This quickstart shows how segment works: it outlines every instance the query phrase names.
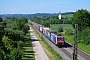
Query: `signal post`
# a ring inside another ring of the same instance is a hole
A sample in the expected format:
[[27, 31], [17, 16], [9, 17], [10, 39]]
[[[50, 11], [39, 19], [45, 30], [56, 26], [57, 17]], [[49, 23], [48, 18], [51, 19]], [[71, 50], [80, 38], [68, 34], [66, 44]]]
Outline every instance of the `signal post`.
[[78, 51], [77, 53], [78, 46], [78, 42], [77, 40], [78, 34], [78, 24], [75, 24], [74, 35], [74, 49], [73, 56], [73, 60], [79, 60], [77, 59], [77, 55]]

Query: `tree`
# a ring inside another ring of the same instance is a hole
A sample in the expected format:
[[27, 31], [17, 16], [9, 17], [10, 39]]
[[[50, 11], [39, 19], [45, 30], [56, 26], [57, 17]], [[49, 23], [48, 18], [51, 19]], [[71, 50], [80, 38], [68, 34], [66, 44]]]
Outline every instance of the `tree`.
[[10, 60], [21, 60], [23, 54], [21, 50], [14, 48], [10, 53], [10, 58], [11, 56]]
[[79, 42], [83, 43], [87, 45], [90, 44], [90, 28], [88, 27], [83, 30], [79, 32], [79, 40], [78, 38]]
[[14, 27], [14, 29], [22, 30], [24, 25], [27, 23], [27, 19], [23, 17], [19, 19], [16, 19], [13, 25]]
[[2, 18], [0, 16], [0, 22], [2, 22]]
[[0, 46], [1, 44], [2, 41], [1, 41], [4, 34], [5, 33], [4, 28], [6, 24], [2, 22], [0, 22]]
[[74, 15], [73, 14], [72, 23], [74, 27], [74, 24], [78, 24], [79, 26], [79, 30], [85, 29], [88, 25], [89, 28], [90, 24], [90, 13], [86, 10], [83, 9], [76, 11]]
[[0, 47], [0, 60], [4, 60], [4, 56], [3, 51]]
[[16, 41], [23, 40], [24, 36], [23, 38], [24, 34], [23, 31], [17, 30], [10, 30], [6, 31], [5, 35], [9, 37], [9, 39], [14, 40], [12, 41]]
[[22, 29], [22, 30], [25, 34], [28, 33], [29, 27], [27, 24], [25, 24]]
[[61, 26], [58, 28], [58, 32], [63, 32], [63, 28]]
[[3, 36], [2, 41], [4, 44], [4, 48], [5, 48], [7, 49], [3, 49], [5, 53], [9, 53], [12, 47], [10, 43], [10, 41], [8, 37], [7, 36]]
[[16, 19], [14, 24], [14, 28], [19, 30], [23, 30], [22, 29], [25, 23], [20, 19]]
[[20, 20], [21, 20], [25, 23], [27, 23], [28, 22], [26, 18], [24, 17], [20, 18]]
[[12, 20], [15, 20], [15, 17], [12, 17]]

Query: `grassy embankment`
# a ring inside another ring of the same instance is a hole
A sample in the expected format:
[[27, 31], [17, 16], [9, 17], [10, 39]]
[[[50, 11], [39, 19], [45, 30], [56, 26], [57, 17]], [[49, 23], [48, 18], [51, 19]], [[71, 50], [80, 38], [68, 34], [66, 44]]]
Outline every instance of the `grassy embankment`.
[[55, 50], [48, 45], [42, 36], [40, 36], [40, 34], [30, 25], [33, 29], [35, 33], [38, 38], [38, 39], [42, 46], [47, 55], [50, 60], [62, 60], [62, 59]]
[[[65, 34], [68, 32], [65, 30], [69, 30], [67, 29], [72, 30], [73, 30], [73, 29], [72, 25], [68, 24], [63, 24], [65, 25], [61, 24], [54, 24], [56, 25], [52, 25], [49, 27], [53, 30], [56, 30], [59, 34], [60, 32], [58, 32], [58, 28], [61, 26], [62, 27], [64, 27], [65, 35], [64, 33], [65, 41], [70, 43], [73, 44], [74, 44], [74, 36], [73, 35], [69, 35]], [[78, 43], [78, 47], [82, 50], [85, 51], [85, 52], [90, 54], [90, 47], [89, 49], [90, 45], [90, 44], [88, 45], [86, 45], [82, 43]], [[61, 34], [62, 34], [63, 33], [61, 33]]]

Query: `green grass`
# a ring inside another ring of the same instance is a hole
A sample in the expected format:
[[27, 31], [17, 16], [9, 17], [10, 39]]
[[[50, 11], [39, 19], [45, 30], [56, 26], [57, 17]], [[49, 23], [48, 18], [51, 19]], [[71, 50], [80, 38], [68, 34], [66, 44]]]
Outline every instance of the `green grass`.
[[86, 45], [82, 43], [78, 43], [78, 47], [82, 50], [89, 54], [90, 54], [90, 44], [88, 45]]
[[[89, 54], [90, 54], [90, 47], [89, 49], [90, 45], [90, 44], [88, 45], [87, 45], [83, 43], [79, 42], [78, 44], [78, 48]], [[65, 39], [65, 41], [70, 42], [68, 43], [74, 44], [74, 36], [72, 35], [64, 35]]]
[[72, 44], [74, 43], [74, 40], [73, 35], [64, 35], [65, 41], [66, 41]]
[[49, 59], [52, 60], [62, 60], [62, 59], [59, 55], [53, 48], [48, 45], [42, 36], [40, 36], [40, 34], [33, 28], [38, 36], [39, 36], [41, 40], [39, 41], [42, 41], [43, 46], [44, 44], [45, 50], [46, 48], [49, 52], [50, 53], [54, 56], [50, 56]]
[[62, 15], [62, 17], [66, 18], [73, 17], [73, 14], [69, 14], [65, 15]]
[[[90, 45], [90, 44], [88, 45], [87, 45], [83, 43], [78, 43], [78, 48], [89, 54], [90, 54], [90, 47], [89, 49]], [[74, 44], [74, 36], [72, 35], [64, 35], [65, 39], [65, 41], [70, 42], [68, 43]]]
[[52, 24], [51, 26], [50, 24], [50, 29], [52, 29], [56, 30], [61, 27], [65, 30], [66, 29], [73, 29], [72, 25], [70, 24]]

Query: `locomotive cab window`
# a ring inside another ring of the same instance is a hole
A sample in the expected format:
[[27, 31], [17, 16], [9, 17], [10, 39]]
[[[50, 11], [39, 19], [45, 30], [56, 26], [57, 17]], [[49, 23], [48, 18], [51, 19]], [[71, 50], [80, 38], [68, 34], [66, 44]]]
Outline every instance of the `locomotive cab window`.
[[57, 40], [63, 40], [65, 39], [61, 37], [57, 37]]

